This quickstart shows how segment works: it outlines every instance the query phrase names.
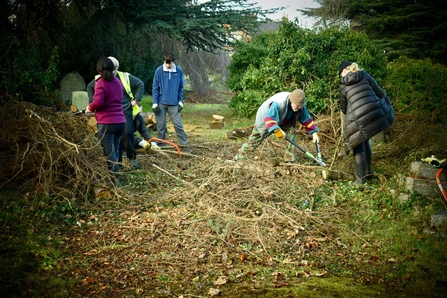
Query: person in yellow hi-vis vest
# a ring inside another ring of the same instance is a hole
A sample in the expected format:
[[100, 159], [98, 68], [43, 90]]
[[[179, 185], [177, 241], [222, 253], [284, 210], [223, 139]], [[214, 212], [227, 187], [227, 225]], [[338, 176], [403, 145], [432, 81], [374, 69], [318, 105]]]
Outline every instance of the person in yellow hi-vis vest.
[[[119, 162], [122, 163], [122, 149], [126, 149], [126, 154], [131, 166], [136, 167], [138, 166], [137, 159], [137, 155], [135, 149], [134, 118], [133, 120], [133, 106], [137, 105], [141, 105], [141, 101], [144, 93], [144, 84], [142, 80], [126, 72], [118, 71], [119, 65], [119, 61], [110, 55], [108, 58], [115, 64], [115, 74], [120, 80], [123, 85], [123, 99], [122, 104], [123, 110], [126, 120], [126, 128], [123, 137], [122, 147], [119, 156]], [[96, 78], [87, 85], [87, 91], [90, 102], [93, 97]]]

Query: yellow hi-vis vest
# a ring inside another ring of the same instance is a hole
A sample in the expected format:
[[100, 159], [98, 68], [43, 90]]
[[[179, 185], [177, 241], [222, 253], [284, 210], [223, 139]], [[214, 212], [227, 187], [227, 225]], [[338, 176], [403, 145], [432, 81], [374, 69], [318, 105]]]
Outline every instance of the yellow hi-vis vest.
[[[131, 90], [129, 75], [129, 73], [125, 72], [121, 72], [117, 71], [117, 74], [126, 92], [129, 96], [132, 102], [132, 100], [134, 100], [133, 94]], [[140, 113], [140, 108], [137, 103], [132, 108], [132, 115], [134, 119], [136, 115]]]
[[131, 100], [134, 100], [133, 94], [131, 90], [129, 75], [129, 74], [130, 73], [117, 71], [117, 74], [120, 80], [121, 81], [126, 92], [129, 96]]

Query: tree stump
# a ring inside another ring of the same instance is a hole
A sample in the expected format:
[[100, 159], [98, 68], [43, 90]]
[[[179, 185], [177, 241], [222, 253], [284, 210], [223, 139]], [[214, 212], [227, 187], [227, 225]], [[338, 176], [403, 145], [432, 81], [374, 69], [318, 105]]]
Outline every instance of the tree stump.
[[210, 128], [213, 129], [222, 129], [224, 126], [224, 117], [219, 115], [212, 115], [213, 119], [210, 123]]

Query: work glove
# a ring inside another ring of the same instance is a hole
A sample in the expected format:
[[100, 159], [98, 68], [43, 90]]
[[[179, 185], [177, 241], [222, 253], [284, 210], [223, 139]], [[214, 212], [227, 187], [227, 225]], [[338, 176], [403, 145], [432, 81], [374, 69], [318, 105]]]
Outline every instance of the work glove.
[[286, 133], [280, 128], [278, 128], [274, 130], [275, 136], [280, 139], [284, 140], [286, 136]]
[[318, 133], [314, 133], [313, 135], [312, 133], [313, 139], [313, 141], [314, 143], [319, 142], [319, 138], [317, 134]]
[[180, 113], [182, 111], [183, 107], [183, 102], [179, 102], [178, 107], [178, 112]]
[[154, 113], [157, 114], [160, 112], [160, 108], [159, 108], [158, 104], [153, 104], [152, 107]]
[[139, 146], [140, 146], [146, 150], [151, 148], [151, 144], [148, 142], [144, 140], [143, 140], [139, 142]]
[[150, 149], [154, 151], [158, 151], [162, 149], [157, 145], [157, 144], [156, 142], [152, 142], [150, 143], [151, 145]]

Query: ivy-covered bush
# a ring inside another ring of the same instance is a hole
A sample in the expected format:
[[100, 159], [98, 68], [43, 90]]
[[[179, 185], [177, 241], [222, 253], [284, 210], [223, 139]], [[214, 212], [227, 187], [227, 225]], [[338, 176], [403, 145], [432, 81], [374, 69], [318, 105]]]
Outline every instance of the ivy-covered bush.
[[245, 43], [239, 42], [235, 48], [235, 52], [229, 65], [230, 77], [227, 81], [228, 87], [237, 93], [230, 102], [230, 106], [236, 109], [241, 116], [252, 116], [260, 104], [275, 93], [285, 91], [292, 91], [297, 88], [302, 88], [306, 94], [308, 108], [315, 113], [327, 112], [332, 100], [338, 100], [338, 66], [344, 60], [354, 61], [376, 78], [380, 85], [386, 74], [386, 59], [384, 55], [368, 38], [365, 34], [351, 31], [347, 28], [334, 27], [320, 31], [300, 28], [295, 22], [283, 21], [279, 30], [260, 33], [251, 40]]
[[418, 60], [402, 57], [388, 64], [388, 75], [385, 88], [392, 100], [395, 109], [404, 113], [421, 113], [420, 120], [428, 120], [432, 122], [447, 122], [446, 118], [447, 112], [447, 68], [440, 64], [433, 64], [430, 59]]

